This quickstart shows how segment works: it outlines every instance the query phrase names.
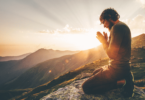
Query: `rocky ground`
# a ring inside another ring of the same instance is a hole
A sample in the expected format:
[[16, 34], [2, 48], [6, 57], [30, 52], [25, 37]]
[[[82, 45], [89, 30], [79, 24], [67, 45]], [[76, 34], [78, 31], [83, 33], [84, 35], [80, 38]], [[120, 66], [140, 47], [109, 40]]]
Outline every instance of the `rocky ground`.
[[64, 87], [58, 89], [58, 90], [51, 93], [40, 99], [43, 100], [145, 100], [145, 92], [140, 88], [136, 86], [134, 86], [134, 93], [133, 97], [125, 98], [124, 99], [123, 95], [121, 95], [122, 88], [115, 89], [108, 92], [104, 94], [100, 95], [96, 94], [98, 95], [90, 95], [84, 94], [84, 93], [81, 86], [84, 81], [88, 79], [89, 78], [85, 78], [85, 76], [79, 75], [80, 79], [81, 80], [76, 80], [74, 81], [70, 84]]

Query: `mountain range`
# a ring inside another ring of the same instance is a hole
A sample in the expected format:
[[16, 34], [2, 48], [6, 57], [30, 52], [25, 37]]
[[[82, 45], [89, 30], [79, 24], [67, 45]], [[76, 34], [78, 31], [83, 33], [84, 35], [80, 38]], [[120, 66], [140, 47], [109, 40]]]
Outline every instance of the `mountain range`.
[[[45, 83], [67, 72], [75, 69], [88, 63], [90, 63], [98, 59], [100, 59], [106, 57], [108, 57], [107, 56], [102, 49], [103, 49], [102, 46], [97, 47], [99, 48], [95, 48], [83, 51], [80, 52], [72, 55], [68, 55], [53, 59], [48, 60], [38, 64], [34, 66], [25, 72], [21, 75], [15, 80], [4, 85], [1, 89], [20, 89], [29, 88], [33, 88], [40, 85]], [[98, 52], [100, 53], [95, 53]], [[17, 85], [18, 84], [20, 85]]]
[[8, 83], [6, 82], [12, 81], [22, 74], [27, 70], [29, 69], [35, 65], [36, 65], [44, 61], [55, 58], [60, 57], [65, 55], [69, 55], [77, 53], [79, 51], [63, 51], [48, 49], [49, 50], [45, 49], [40, 49], [36, 51], [35, 52], [30, 54], [24, 58], [20, 60], [12, 60], [8, 61], [0, 62], [0, 85], [3, 84]]

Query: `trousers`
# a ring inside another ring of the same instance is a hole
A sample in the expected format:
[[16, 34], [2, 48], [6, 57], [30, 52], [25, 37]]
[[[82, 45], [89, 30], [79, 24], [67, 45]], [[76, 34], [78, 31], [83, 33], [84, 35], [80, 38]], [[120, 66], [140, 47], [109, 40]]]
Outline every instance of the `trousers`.
[[122, 69], [115, 69], [109, 65], [105, 65], [107, 66], [104, 66], [100, 68], [99, 68], [93, 72], [93, 76], [92, 76], [82, 84], [82, 88], [85, 94], [101, 94], [106, 92], [112, 89], [114, 89], [118, 87], [117, 85], [117, 81], [124, 79], [127, 80], [131, 81], [132, 79], [130, 70]]

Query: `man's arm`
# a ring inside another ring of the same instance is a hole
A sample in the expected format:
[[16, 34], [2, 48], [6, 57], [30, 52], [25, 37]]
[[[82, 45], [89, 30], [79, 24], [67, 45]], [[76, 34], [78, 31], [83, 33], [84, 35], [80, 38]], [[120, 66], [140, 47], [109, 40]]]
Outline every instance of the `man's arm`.
[[123, 30], [120, 29], [120, 27], [114, 27], [113, 31], [109, 34], [111, 34], [111, 38], [110, 43], [107, 42], [103, 44], [104, 49], [109, 57], [109, 58], [114, 59], [116, 58], [120, 48], [123, 38], [124, 33]]

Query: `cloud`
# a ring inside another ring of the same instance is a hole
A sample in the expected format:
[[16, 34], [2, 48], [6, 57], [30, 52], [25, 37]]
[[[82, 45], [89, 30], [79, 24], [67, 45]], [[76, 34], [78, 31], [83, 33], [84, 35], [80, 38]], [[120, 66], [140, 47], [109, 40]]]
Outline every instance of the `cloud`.
[[[54, 34], [74, 34], [89, 33], [96, 33], [96, 31], [101, 31], [101, 32], [105, 31], [109, 33], [105, 27], [104, 29], [102, 24], [101, 26], [99, 21], [96, 21], [96, 26], [95, 30], [94, 28], [89, 29], [85, 28], [73, 28], [68, 25], [67, 24], [64, 28], [60, 29], [52, 30], [47, 30], [39, 31], [39, 33], [43, 33]], [[139, 15], [135, 16], [135, 17], [131, 19], [121, 20], [122, 21], [126, 23], [129, 27], [131, 31], [133, 37], [143, 33], [145, 33], [145, 16], [141, 15]]]
[[145, 17], [141, 15], [138, 15], [132, 19], [121, 20], [124, 22], [129, 26], [132, 32], [132, 34], [140, 34], [145, 33]]
[[38, 31], [40, 32], [38, 33], [46, 33], [53, 34], [57, 33], [62, 34], [74, 34], [87, 33], [91, 31], [92, 30], [94, 29], [92, 29], [78, 28], [73, 28], [71, 27], [67, 24], [63, 29], [49, 30]]
[[136, 0], [141, 3], [143, 8], [145, 8], [145, 0]]
[[128, 20], [128, 22], [129, 26], [133, 29], [144, 29], [145, 27], [145, 17], [141, 15], [137, 15], [136, 17], [131, 20]]

